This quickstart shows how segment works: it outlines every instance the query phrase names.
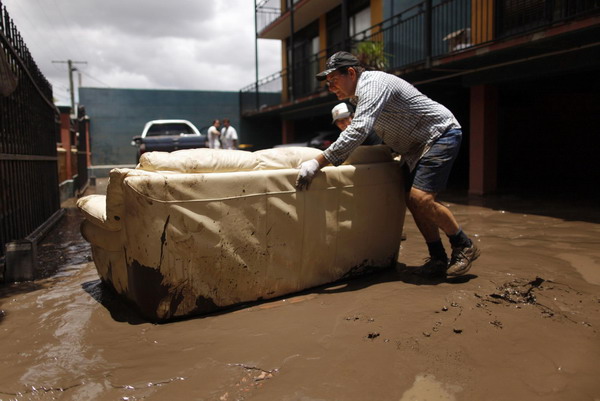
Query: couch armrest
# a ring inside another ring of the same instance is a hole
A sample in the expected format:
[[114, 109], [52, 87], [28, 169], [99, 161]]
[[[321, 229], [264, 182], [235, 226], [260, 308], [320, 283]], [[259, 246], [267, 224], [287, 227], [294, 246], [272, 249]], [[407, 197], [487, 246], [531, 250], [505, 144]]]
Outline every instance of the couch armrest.
[[111, 231], [117, 231], [121, 229], [120, 224], [114, 224], [107, 220], [106, 213], [106, 195], [91, 195], [81, 198], [77, 202], [77, 206], [82, 212], [88, 221], [101, 228]]
[[86, 219], [82, 223], [80, 228], [83, 238], [93, 245], [108, 251], [114, 252], [123, 251], [123, 243], [121, 235], [118, 232], [107, 230], [105, 226], [101, 228], [90, 219]]

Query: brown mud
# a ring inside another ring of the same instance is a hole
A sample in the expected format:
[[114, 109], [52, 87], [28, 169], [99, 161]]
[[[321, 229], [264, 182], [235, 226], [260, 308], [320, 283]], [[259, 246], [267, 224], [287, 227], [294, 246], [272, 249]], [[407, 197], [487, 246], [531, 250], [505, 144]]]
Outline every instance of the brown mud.
[[404, 240], [397, 268], [270, 301], [248, 305], [210, 315], [161, 325], [144, 322], [100, 283], [87, 245], [80, 236], [77, 225], [80, 218], [73, 208], [44, 242], [41, 253], [43, 278], [34, 282], [0, 286], [0, 400], [275, 400], [282, 401], [353, 400], [397, 401], [420, 400], [600, 400], [600, 222], [598, 208], [572, 203], [494, 198], [473, 205], [473, 200], [456, 197], [448, 204], [467, 233], [475, 239], [483, 254], [468, 275], [451, 280], [431, 279], [412, 274], [425, 256], [425, 247], [410, 216], [406, 220]]

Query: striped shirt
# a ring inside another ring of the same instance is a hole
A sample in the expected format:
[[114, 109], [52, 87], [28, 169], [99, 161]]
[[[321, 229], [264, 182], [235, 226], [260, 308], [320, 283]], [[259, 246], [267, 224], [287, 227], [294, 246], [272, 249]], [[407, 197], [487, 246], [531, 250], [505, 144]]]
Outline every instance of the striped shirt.
[[327, 161], [336, 166], [341, 164], [364, 140], [372, 129], [394, 152], [399, 153], [412, 171], [419, 160], [439, 137], [449, 129], [460, 128], [460, 124], [447, 108], [427, 97], [406, 81], [394, 75], [378, 71], [365, 71], [359, 77], [354, 97], [350, 100], [356, 105], [356, 111], [351, 124], [323, 154]]

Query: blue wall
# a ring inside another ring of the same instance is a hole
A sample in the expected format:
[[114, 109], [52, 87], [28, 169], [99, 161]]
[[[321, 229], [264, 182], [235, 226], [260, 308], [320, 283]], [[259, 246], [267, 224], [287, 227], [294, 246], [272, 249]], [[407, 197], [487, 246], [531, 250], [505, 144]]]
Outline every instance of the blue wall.
[[146, 122], [155, 119], [186, 119], [192, 122], [204, 135], [214, 119], [229, 118], [233, 127], [237, 129], [240, 137], [240, 143], [245, 143], [244, 133], [240, 131], [239, 92], [203, 91], [124, 89], [96, 88], [79, 88], [79, 104], [85, 106], [86, 113], [90, 118], [90, 131], [92, 155], [92, 165], [132, 165], [136, 163], [136, 149], [129, 144], [133, 136], [140, 135]]

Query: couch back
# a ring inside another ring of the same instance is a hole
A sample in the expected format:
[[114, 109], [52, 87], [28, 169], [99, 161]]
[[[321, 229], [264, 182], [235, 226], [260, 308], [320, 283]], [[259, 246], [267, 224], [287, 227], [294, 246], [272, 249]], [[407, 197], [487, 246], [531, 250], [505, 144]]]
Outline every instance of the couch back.
[[[309, 147], [286, 147], [269, 149], [253, 152], [238, 150], [204, 149], [193, 149], [170, 152], [150, 152], [142, 155], [136, 169], [148, 171], [167, 171], [183, 173], [198, 173], [231, 172], [284, 169], [290, 169], [297, 168], [303, 162], [317, 157], [323, 151]], [[350, 157], [344, 164], [361, 164], [392, 161], [392, 156], [390, 148], [384, 145], [362, 146], [355, 150]]]
[[[254, 152], [231, 150], [209, 149], [193, 149], [170, 152], [150, 152], [143, 155], [136, 169], [112, 169], [105, 199], [82, 198], [80, 208], [89, 220], [106, 229], [113, 231], [121, 230], [121, 219], [124, 214], [123, 181], [128, 177], [141, 176], [154, 176], [158, 173], [171, 176], [175, 174], [197, 174], [293, 169], [297, 168], [302, 162], [314, 158], [322, 152], [318, 149], [306, 147], [289, 147], [268, 149]], [[390, 148], [384, 145], [362, 146], [356, 149], [344, 164], [351, 165], [391, 162], [393, 158]]]

